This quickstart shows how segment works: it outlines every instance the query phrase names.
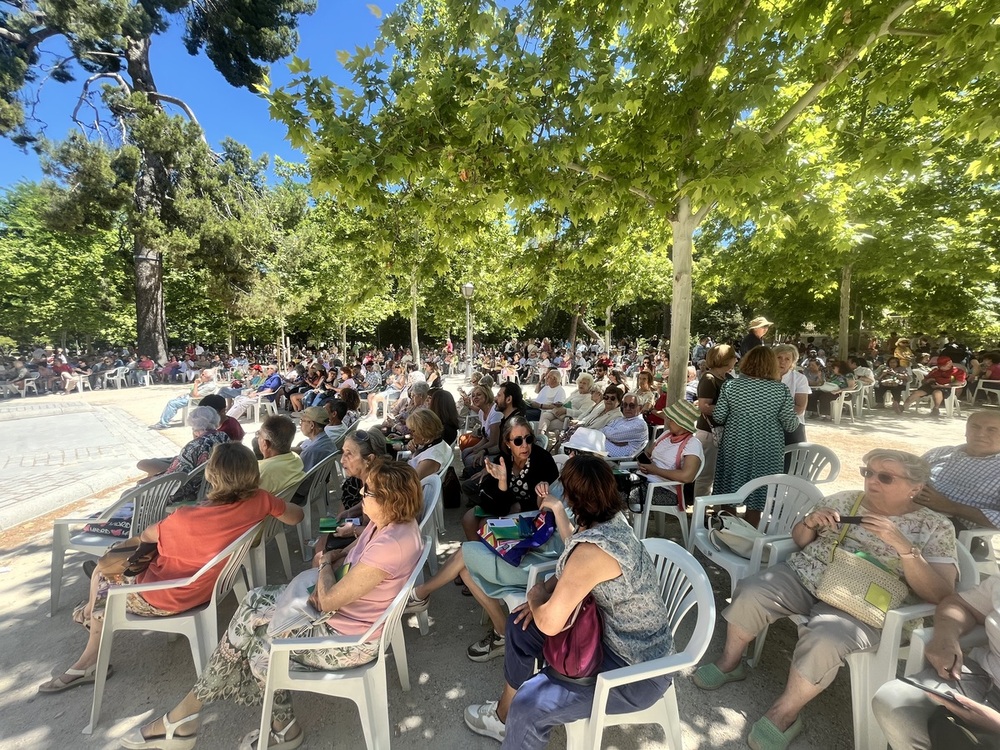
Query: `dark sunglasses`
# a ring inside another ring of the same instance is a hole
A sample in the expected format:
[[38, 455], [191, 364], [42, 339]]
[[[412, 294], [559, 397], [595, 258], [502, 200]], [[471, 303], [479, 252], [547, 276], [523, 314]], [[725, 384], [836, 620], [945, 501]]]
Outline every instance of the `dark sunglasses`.
[[616, 401], [617, 403], [617, 398], [613, 396], [606, 395], [602, 397], [602, 400], [607, 401]]
[[896, 479], [904, 479], [906, 478], [886, 472], [877, 472], [867, 467], [859, 467], [859, 470], [862, 477], [866, 479], [873, 477], [875, 477], [880, 484], [891, 485]]
[[534, 436], [530, 434], [526, 436], [519, 436], [511, 439], [510, 442], [514, 445], [519, 447], [525, 443], [529, 445], [534, 444], [535, 440]]

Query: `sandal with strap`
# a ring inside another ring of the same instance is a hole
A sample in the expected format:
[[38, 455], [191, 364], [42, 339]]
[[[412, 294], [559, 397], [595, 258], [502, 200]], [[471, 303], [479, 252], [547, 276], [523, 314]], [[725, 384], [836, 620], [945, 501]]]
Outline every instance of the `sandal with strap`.
[[802, 731], [804, 726], [801, 717], [797, 718], [783, 733], [769, 718], [761, 717], [752, 727], [747, 740], [749, 747], [753, 750], [785, 750]]
[[201, 713], [197, 712], [172, 723], [165, 713], [162, 718], [165, 734], [152, 737], [144, 737], [139, 726], [129, 734], [120, 740], [121, 746], [130, 750], [190, 750], [195, 746], [197, 739], [197, 734], [182, 736], [175, 736], [175, 731], [183, 725], [199, 718]]
[[[62, 692], [81, 685], [94, 683], [96, 678], [96, 663], [85, 669], [68, 669], [60, 673], [38, 687], [37, 692], [41, 694], [48, 694]], [[111, 677], [113, 668], [109, 665], [106, 677]], [[64, 675], [73, 679], [63, 680]]]
[[[269, 733], [267, 746], [268, 750], [294, 750], [304, 742], [304, 732], [300, 731], [295, 737], [285, 740], [290, 728], [297, 725], [297, 720], [293, 717], [291, 721], [279, 732], [272, 728]], [[260, 733], [259, 730], [254, 730], [245, 735], [238, 750], [257, 750]]]

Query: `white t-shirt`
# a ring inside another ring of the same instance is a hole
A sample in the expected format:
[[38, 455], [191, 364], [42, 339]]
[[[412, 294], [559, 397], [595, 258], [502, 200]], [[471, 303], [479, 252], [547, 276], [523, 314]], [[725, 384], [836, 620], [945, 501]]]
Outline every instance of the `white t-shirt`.
[[[678, 446], [670, 441], [668, 433], [664, 433], [654, 446], [651, 456], [652, 463], [659, 468], [666, 470], [675, 470], [681, 467], [686, 456], [696, 456], [704, 465], [704, 455], [702, 443], [697, 437], [692, 436], [686, 443], [678, 457]], [[676, 495], [677, 485], [664, 488]]]
[[533, 400], [540, 404], [564, 404], [567, 400], [567, 396], [564, 389], [560, 386], [553, 388], [545, 384]]
[[[797, 394], [803, 394], [810, 395], [812, 390], [805, 375], [793, 368], [789, 372], [782, 376], [781, 380], [789, 390], [793, 397]], [[801, 424], [805, 424], [805, 418], [804, 413], [796, 415]]]
[[489, 438], [493, 426], [498, 425], [503, 419], [503, 413], [496, 408], [495, 403], [490, 409], [483, 424], [484, 436]]
[[409, 465], [415, 470], [421, 461], [428, 460], [434, 461], [439, 464], [439, 468], [451, 462], [452, 454], [452, 447], [447, 443], [441, 440], [420, 453], [412, 456], [408, 461]]

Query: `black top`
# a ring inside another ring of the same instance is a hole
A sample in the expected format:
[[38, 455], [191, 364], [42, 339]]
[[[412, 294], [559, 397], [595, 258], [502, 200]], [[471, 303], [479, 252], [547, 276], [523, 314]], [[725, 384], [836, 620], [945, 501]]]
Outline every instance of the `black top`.
[[[498, 481], [487, 472], [481, 481], [478, 505], [494, 517], [510, 514], [512, 505], [520, 503], [520, 511], [538, 510], [538, 501], [535, 487], [542, 482], [554, 483], [559, 478], [559, 471], [551, 455], [536, 443], [532, 447], [527, 470], [523, 478], [514, 478], [512, 463], [508, 457], [504, 459], [507, 466], [508, 489], [504, 493], [500, 490]], [[494, 463], [500, 463], [498, 458]]]
[[[709, 399], [713, 405], [717, 402], [722, 386], [726, 380], [731, 379], [731, 377], [728, 373], [724, 379], [718, 379], [710, 372], [706, 372], [701, 378], [698, 384], [697, 395], [697, 399]], [[697, 420], [697, 429], [711, 432], [713, 428], [714, 424], [711, 420], [702, 413]]]
[[746, 355], [750, 350], [758, 346], [763, 346], [764, 342], [762, 338], [758, 337], [752, 330], [741, 340], [739, 347], [739, 353], [741, 357]]

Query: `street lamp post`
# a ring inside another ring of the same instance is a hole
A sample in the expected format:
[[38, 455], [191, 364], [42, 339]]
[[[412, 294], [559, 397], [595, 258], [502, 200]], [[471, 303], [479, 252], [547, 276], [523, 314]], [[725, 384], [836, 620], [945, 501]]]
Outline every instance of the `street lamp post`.
[[466, 342], [466, 372], [467, 378], [471, 383], [473, 363], [473, 345], [471, 313], [471, 301], [475, 292], [474, 286], [470, 281], [461, 286], [461, 294], [465, 298], [467, 311]]

